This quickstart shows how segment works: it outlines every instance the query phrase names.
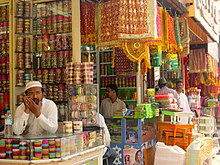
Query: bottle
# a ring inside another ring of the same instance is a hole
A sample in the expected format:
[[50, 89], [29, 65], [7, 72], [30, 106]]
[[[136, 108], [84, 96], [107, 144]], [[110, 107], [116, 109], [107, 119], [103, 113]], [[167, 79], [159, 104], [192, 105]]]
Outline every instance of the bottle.
[[7, 110], [6, 114], [5, 115], [5, 129], [4, 133], [6, 137], [8, 137], [13, 136], [13, 132], [12, 123], [13, 125], [12, 116], [10, 110]]

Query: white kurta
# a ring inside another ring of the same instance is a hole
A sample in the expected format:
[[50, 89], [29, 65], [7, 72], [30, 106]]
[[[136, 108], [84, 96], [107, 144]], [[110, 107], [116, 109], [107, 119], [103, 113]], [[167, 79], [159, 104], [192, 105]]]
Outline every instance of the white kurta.
[[[180, 102], [180, 108], [183, 109], [183, 112], [191, 112], [189, 105], [187, 96], [183, 93], [181, 93], [179, 94]], [[188, 124], [188, 117], [182, 116], [180, 118], [180, 122], [178, 123], [184, 124]]]
[[42, 107], [41, 114], [37, 119], [31, 111], [29, 114], [28, 114], [24, 112], [25, 106], [23, 102], [16, 110], [13, 127], [13, 130], [16, 135], [18, 135], [22, 134], [24, 130], [28, 130], [28, 134], [34, 135], [51, 134], [55, 133], [58, 127], [58, 116], [57, 107], [55, 103], [51, 100], [50, 100], [43, 98], [42, 103]]

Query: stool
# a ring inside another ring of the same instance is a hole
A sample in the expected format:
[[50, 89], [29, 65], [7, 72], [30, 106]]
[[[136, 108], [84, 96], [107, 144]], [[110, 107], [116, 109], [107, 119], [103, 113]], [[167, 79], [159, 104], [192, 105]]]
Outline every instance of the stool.
[[108, 158], [109, 157], [103, 157], [103, 165], [109, 165]]

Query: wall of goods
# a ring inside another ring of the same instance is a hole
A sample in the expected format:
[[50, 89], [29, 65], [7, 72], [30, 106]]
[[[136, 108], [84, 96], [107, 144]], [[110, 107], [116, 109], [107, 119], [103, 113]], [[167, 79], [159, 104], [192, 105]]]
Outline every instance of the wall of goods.
[[[9, 86], [10, 86], [9, 79], [10, 75], [9, 74], [9, 6], [6, 4], [0, 4], [0, 116], [4, 114], [7, 109], [9, 109], [9, 104], [10, 106], [9, 99], [9, 91], [10, 93]], [[0, 128], [4, 123], [4, 121], [1, 117], [0, 122]]]
[[[21, 92], [26, 83], [31, 80], [37, 80], [41, 82], [45, 90], [46, 97], [56, 102], [59, 112], [67, 111], [67, 98], [66, 71], [66, 64], [71, 61], [72, 57], [72, 17], [71, 1], [67, 0], [59, 0], [55, 1], [42, 3], [32, 3], [32, 1], [16, 1], [15, 18], [16, 27], [15, 28], [15, 42], [16, 68], [16, 81], [17, 101], [17, 105], [21, 104], [23, 100], [23, 93]], [[64, 120], [66, 116], [60, 114], [59, 119]]]
[[104, 96], [104, 92], [108, 84], [116, 84], [118, 88], [118, 94], [119, 98], [123, 100], [126, 104], [127, 106], [131, 106], [136, 104], [136, 67], [135, 63], [131, 62], [127, 57], [123, 51], [123, 50], [119, 48], [115, 48], [114, 52], [114, 54], [112, 50], [104, 51], [100, 51], [99, 54], [100, 82], [100, 86], [101, 90], [100, 91], [102, 96], [100, 97], [103, 98]]

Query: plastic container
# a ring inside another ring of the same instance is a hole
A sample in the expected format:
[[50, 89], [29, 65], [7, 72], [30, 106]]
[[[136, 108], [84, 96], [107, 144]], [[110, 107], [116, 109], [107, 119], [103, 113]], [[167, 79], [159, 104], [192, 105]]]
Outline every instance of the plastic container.
[[10, 112], [10, 110], [7, 110], [6, 114], [5, 115], [5, 126], [4, 135], [7, 137], [13, 136], [13, 130], [12, 125], [13, 123], [12, 116]]

